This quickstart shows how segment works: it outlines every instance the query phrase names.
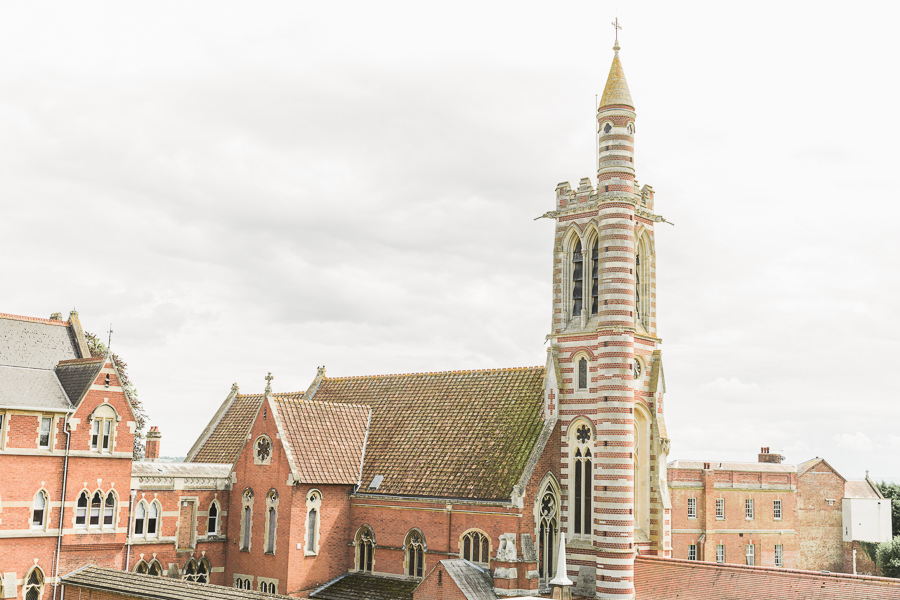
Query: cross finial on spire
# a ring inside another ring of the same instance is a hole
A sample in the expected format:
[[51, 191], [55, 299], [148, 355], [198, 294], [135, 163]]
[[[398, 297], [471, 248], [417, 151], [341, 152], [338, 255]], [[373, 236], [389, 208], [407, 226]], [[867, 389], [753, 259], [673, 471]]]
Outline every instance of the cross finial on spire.
[[274, 378], [271, 373], [270, 371], [265, 378], [267, 382], [267, 384], [265, 390], [266, 394], [270, 394], [272, 391], [271, 383]]
[[618, 31], [622, 29], [618, 22], [617, 16], [614, 21], [611, 23], [614, 28], [615, 34], [615, 43], [613, 48], [617, 55], [620, 48], [618, 41]]

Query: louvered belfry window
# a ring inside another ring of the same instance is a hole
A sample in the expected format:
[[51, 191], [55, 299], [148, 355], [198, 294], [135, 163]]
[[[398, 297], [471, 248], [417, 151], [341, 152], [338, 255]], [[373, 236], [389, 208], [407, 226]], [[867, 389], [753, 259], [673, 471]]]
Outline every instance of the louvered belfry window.
[[572, 283], [573, 287], [572, 292], [573, 305], [572, 316], [578, 316], [582, 313], [583, 291], [583, 281], [584, 271], [583, 269], [584, 263], [581, 243], [579, 239], [576, 243], [573, 254], [572, 271]]
[[599, 254], [598, 241], [595, 240], [592, 247], [591, 256], [591, 315], [598, 315], [599, 297]]

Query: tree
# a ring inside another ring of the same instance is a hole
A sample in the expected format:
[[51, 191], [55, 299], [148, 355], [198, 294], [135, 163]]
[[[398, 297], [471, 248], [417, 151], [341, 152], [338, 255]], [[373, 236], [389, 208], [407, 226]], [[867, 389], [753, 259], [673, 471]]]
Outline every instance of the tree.
[[[133, 460], [142, 460], [144, 455], [143, 431], [145, 427], [147, 414], [138, 398], [138, 393], [127, 372], [127, 363], [113, 352], [110, 357], [118, 372], [120, 383], [131, 404], [136, 425], [133, 452]], [[89, 332], [85, 332], [85, 337], [92, 356], [105, 356], [108, 350], [106, 345], [96, 336]]]
[[900, 536], [896, 536], [890, 541], [884, 542], [878, 545], [877, 552], [877, 565], [883, 576], [896, 578], [900, 578]]
[[891, 502], [892, 528], [892, 534], [895, 538], [900, 535], [900, 484], [884, 482], [880, 482], [877, 486], [885, 498], [889, 498]]

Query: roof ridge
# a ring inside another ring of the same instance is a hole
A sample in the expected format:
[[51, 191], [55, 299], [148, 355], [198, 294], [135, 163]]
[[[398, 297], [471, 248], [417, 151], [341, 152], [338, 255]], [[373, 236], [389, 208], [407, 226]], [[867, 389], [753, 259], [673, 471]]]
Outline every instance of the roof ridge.
[[0, 319], [5, 319], [54, 325], [68, 327], [72, 325], [67, 321], [48, 319], [37, 317], [32, 317], [20, 315], [16, 315], [7, 313], [0, 313]]
[[341, 377], [325, 377], [324, 379], [330, 381], [350, 380], [355, 379], [372, 379], [394, 377], [409, 377], [425, 375], [433, 375], [454, 374], [477, 373], [499, 372], [524, 371], [544, 369], [544, 366], [529, 366], [527, 367], [514, 367], [483, 369], [466, 369], [443, 371], [435, 371], [370, 375], [349, 376]]
[[104, 356], [92, 356], [92, 357], [73, 359], [62, 360], [58, 362], [57, 366], [64, 365], [69, 365], [74, 364], [95, 362], [104, 361], [106, 357]]

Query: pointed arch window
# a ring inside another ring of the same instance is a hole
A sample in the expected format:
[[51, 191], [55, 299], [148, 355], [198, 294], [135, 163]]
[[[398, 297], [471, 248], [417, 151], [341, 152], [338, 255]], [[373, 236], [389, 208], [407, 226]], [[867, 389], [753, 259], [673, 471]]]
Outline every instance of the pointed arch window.
[[149, 565], [145, 561], [141, 560], [137, 564], [134, 569], [134, 572], [141, 574], [148, 574], [149, 570]]
[[305, 552], [306, 555], [314, 555], [318, 553], [319, 537], [319, 513], [321, 506], [322, 498], [321, 493], [317, 490], [312, 490], [307, 497], [306, 545]]
[[482, 565], [489, 565], [490, 557], [490, 540], [485, 532], [478, 530], [470, 530], [463, 534], [461, 542], [462, 550], [462, 558], [471, 562]]
[[635, 256], [635, 269], [634, 273], [635, 281], [635, 321], [649, 331], [651, 310], [650, 303], [651, 292], [650, 287], [651, 275], [650, 271], [651, 263], [649, 252], [649, 243], [645, 233], [640, 236], [637, 241], [637, 248]]
[[408, 576], [422, 578], [424, 570], [424, 553], [425, 549], [424, 540], [420, 532], [414, 530], [408, 534], [405, 544], [405, 550], [406, 572]]
[[559, 519], [559, 499], [552, 486], [548, 483], [540, 500], [539, 525], [538, 537], [539, 545], [539, 576], [542, 583], [547, 584], [555, 575], [556, 564], [554, 554], [558, 545]]
[[592, 532], [593, 510], [592, 502], [593, 498], [592, 442], [593, 434], [591, 427], [584, 420], [573, 423], [569, 446], [572, 450], [572, 458], [573, 480], [571, 494], [572, 500], [572, 531], [575, 536], [589, 536]]
[[103, 501], [102, 496], [99, 491], [94, 493], [91, 502], [89, 522], [89, 527], [94, 528], [99, 527], [100, 523]]
[[358, 571], [372, 572], [374, 564], [374, 535], [372, 531], [369, 527], [365, 526], [358, 531], [356, 539], [357, 551], [356, 550], [357, 568]]
[[208, 513], [207, 536], [214, 536], [218, 534], [218, 503], [214, 501], [210, 506]]
[[31, 528], [44, 528], [46, 520], [47, 496], [43, 490], [39, 490], [34, 497], [32, 512]]
[[252, 517], [252, 513], [253, 493], [251, 489], [247, 487], [242, 494], [242, 506], [241, 531], [240, 540], [241, 538], [240, 550], [249, 552], [251, 541]]
[[78, 497], [76, 504], [75, 517], [75, 526], [78, 528], [86, 528], [87, 524], [87, 516], [89, 500], [87, 491], [82, 491]]
[[135, 513], [134, 534], [138, 536], [145, 534], [145, 525], [147, 508], [145, 502], [141, 501], [138, 505]]
[[148, 504], [146, 501], [142, 500], [138, 505], [135, 512], [134, 529], [134, 535], [144, 537], [157, 536], [159, 528], [159, 517], [160, 509], [157, 501], [155, 500]]
[[110, 491], [107, 495], [104, 502], [103, 523], [103, 527], [110, 527], [115, 525], [116, 499], [114, 492]]
[[599, 306], [599, 249], [598, 240], [595, 239], [592, 246], [591, 255], [591, 315], [597, 315]]
[[572, 316], [580, 316], [582, 311], [583, 295], [584, 263], [581, 241], [577, 240], [573, 251], [572, 264]]
[[274, 489], [268, 492], [266, 498], [267, 504], [266, 529], [265, 552], [268, 554], [275, 554], [277, 522], [277, 516], [278, 494]]
[[44, 584], [44, 575], [42, 571], [39, 567], [35, 566], [28, 575], [25, 580], [24, 593], [24, 600], [41, 600]]
[[163, 576], [163, 569], [161, 564], [158, 560], [154, 559], [149, 566], [149, 574], [156, 576]]
[[148, 536], [158, 535], [159, 511], [159, 504], [155, 501], [150, 504], [147, 519], [147, 524], [146, 531]]
[[208, 583], [208, 578], [210, 567], [206, 558], [205, 557], [198, 561], [192, 558], [187, 562], [184, 568], [184, 574], [183, 579], [187, 581], [192, 581], [200, 583]]

